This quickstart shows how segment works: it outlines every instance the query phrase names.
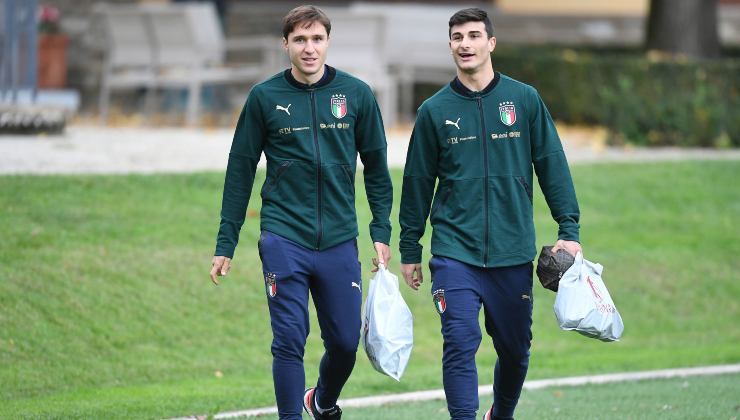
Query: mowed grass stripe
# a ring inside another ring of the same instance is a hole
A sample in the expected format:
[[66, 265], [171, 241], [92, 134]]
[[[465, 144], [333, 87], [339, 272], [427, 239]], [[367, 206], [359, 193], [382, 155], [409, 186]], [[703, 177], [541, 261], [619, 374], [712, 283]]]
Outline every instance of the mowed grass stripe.
[[[271, 378], [270, 331], [263, 280], [255, 245], [259, 232], [259, 190], [265, 172], [259, 173], [231, 275], [217, 288], [207, 278], [218, 221], [223, 174], [128, 176], [0, 177], [0, 409], [0, 417], [168, 417], [198, 413], [213, 413], [275, 404]], [[558, 330], [551, 310], [555, 294], [535, 286], [534, 338], [529, 379], [740, 362], [738, 311], [740, 256], [737, 222], [740, 218], [739, 162], [684, 162], [680, 163], [583, 165], [572, 168], [582, 212], [582, 238], [587, 258], [605, 265], [604, 278], [625, 320], [626, 332], [621, 343], [607, 344]], [[441, 381], [439, 320], [432, 305], [428, 271], [421, 291], [401, 290], [415, 316], [415, 349], [401, 384], [374, 372], [362, 354], [342, 396], [346, 398], [440, 388]], [[364, 280], [368, 282], [372, 247], [367, 232], [370, 216], [359, 175], [357, 199]], [[538, 244], [553, 243], [557, 229], [539, 191], [534, 197]], [[306, 351], [307, 383], [314, 383], [322, 348], [313, 310], [311, 332]], [[491, 383], [495, 352], [485, 335], [478, 356], [480, 382]], [[398, 244], [397, 216], [402, 173], [394, 169], [393, 250]], [[397, 272], [399, 256], [396, 251], [390, 268]], [[423, 242], [428, 253], [429, 232]]]
[[[569, 387], [552, 387], [534, 390], [525, 389], [522, 393], [515, 415], [517, 419], [559, 420], [658, 419], [734, 419], [739, 414], [737, 389], [740, 385], [740, 375], [736, 374], [727, 375], [648, 380]], [[376, 419], [387, 419], [408, 420], [421, 419], [438, 420], [449, 419], [449, 414], [444, 400], [387, 405], [378, 407], [345, 410], [348, 418], [363, 420]], [[492, 403], [491, 396], [480, 398], [479, 419]], [[265, 420], [273, 417], [264, 415]]]
[[[539, 390], [549, 388], [573, 387], [615, 383], [691, 377], [736, 374], [740, 373], [740, 364], [703, 367], [622, 373], [536, 380], [526, 380], [522, 389], [527, 390]], [[338, 402], [345, 411], [349, 408], [360, 408], [421, 402], [445, 399], [444, 389], [421, 391], [391, 395], [373, 396], [348, 399], [342, 399]], [[224, 419], [268, 416], [278, 413], [276, 406], [220, 413], [213, 415], [214, 419]], [[479, 386], [478, 395], [482, 398], [491, 396], [493, 392], [492, 384]], [[197, 420], [198, 416], [172, 418], [171, 420]]]

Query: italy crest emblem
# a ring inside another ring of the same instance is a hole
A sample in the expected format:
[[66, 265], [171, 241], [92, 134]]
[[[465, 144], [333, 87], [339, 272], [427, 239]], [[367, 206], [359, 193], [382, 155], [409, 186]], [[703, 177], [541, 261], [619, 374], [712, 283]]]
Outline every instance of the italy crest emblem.
[[332, 115], [339, 119], [343, 118], [347, 113], [347, 103], [346, 96], [342, 94], [336, 94], [331, 96], [331, 107]]
[[265, 274], [265, 281], [266, 289], [267, 293], [271, 298], [276, 296], [277, 291], [276, 288], [276, 274], [274, 273], [269, 272]]
[[516, 113], [515, 106], [512, 102], [506, 101], [499, 104], [500, 118], [502, 123], [508, 126], [512, 126], [516, 121]]
[[433, 292], [433, 300], [435, 308], [440, 315], [445, 312], [446, 308], [446, 302], [445, 298], [444, 289], [439, 289]]

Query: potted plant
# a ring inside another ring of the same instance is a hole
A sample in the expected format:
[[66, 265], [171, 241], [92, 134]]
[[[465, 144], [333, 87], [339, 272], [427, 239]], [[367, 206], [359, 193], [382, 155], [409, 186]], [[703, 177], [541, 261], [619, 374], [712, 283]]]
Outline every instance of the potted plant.
[[48, 89], [63, 88], [66, 84], [67, 68], [66, 55], [69, 39], [67, 35], [61, 32], [60, 27], [60, 11], [55, 7], [47, 5], [41, 5], [39, 8], [38, 29], [39, 33], [38, 40], [38, 87], [42, 89]]

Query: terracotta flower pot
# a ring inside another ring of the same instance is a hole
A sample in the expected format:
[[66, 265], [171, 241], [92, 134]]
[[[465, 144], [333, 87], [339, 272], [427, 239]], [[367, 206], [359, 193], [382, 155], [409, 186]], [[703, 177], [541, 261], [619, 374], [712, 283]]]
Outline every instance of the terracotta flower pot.
[[64, 34], [54, 33], [41, 33], [38, 38], [38, 87], [42, 89], [57, 88], [62, 88], [66, 86], [67, 68], [66, 54], [69, 41], [68, 36]]

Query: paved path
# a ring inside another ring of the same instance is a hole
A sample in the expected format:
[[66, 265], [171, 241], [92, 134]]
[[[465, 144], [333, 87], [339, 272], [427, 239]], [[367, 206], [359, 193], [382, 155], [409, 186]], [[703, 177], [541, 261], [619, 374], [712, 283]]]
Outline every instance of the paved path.
[[[666, 379], [680, 377], [704, 376], [740, 373], [740, 364], [725, 365], [632, 372], [618, 373], [599, 375], [571, 377], [525, 381], [523, 388], [529, 390], [541, 389], [550, 387], [577, 386], [591, 384], [601, 384], [656, 379]], [[443, 400], [445, 396], [443, 389], [434, 390], [347, 399], [339, 399], [338, 404], [343, 407], [367, 407], [408, 402], [414, 402], [434, 400]], [[277, 413], [277, 406], [219, 413], [213, 416], [214, 419], [227, 419], [264, 416]], [[492, 392], [492, 384], [479, 386], [478, 391], [479, 396], [490, 396]], [[206, 416], [195, 416], [193, 417], [184, 417], [170, 420], [198, 420]]]
[[[60, 174], [93, 173], [99, 174], [185, 172], [213, 170], [221, 171], [225, 169], [232, 136], [232, 129], [199, 130], [195, 129], [161, 128], [146, 129], [138, 128], [116, 128], [89, 126], [70, 126], [62, 136], [0, 136], [0, 174]], [[594, 147], [577, 138], [569, 138], [565, 135], [564, 142], [569, 161], [574, 164], [589, 162], [614, 161], [645, 161], [699, 159], [740, 159], [740, 150], [670, 149], [627, 149]], [[389, 165], [396, 167], [403, 167], [409, 135], [409, 130], [393, 130], [388, 133], [389, 154]]]

